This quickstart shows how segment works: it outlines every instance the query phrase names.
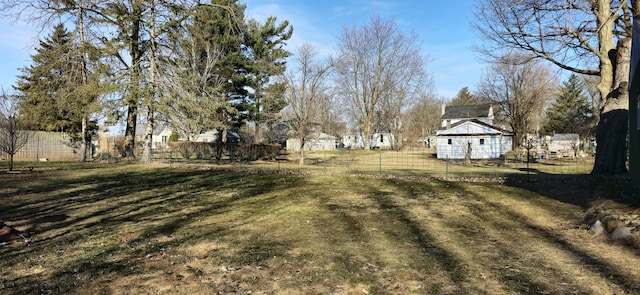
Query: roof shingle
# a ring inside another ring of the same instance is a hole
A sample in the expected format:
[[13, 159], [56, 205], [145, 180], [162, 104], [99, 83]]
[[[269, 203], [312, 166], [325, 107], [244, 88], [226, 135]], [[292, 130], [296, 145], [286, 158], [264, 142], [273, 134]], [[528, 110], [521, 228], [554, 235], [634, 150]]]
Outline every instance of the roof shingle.
[[452, 106], [446, 106], [444, 116], [443, 114], [443, 119], [451, 119], [474, 118], [485, 118], [489, 117], [489, 113], [491, 108], [491, 104], [483, 104], [479, 105], [474, 105]]

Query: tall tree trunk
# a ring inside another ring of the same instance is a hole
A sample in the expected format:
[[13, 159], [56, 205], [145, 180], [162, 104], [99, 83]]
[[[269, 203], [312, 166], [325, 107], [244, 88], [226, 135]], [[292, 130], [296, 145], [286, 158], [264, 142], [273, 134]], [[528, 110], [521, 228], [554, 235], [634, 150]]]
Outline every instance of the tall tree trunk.
[[628, 171], [626, 166], [627, 152], [628, 116], [629, 100], [628, 85], [631, 39], [627, 38], [619, 41], [616, 48], [609, 51], [610, 62], [612, 66], [605, 65], [602, 69], [602, 78], [598, 88], [605, 101], [604, 106], [600, 112], [600, 119], [596, 131], [596, 139], [597, 143], [596, 154], [596, 159], [592, 174], [596, 175], [609, 174], [626, 174]]
[[88, 120], [86, 115], [82, 116], [81, 128], [82, 142], [81, 140], [80, 157], [78, 161], [83, 162], [87, 160], [87, 155], [89, 151], [90, 143], [89, 145], [88, 133], [88, 129], [87, 124], [88, 126]]
[[147, 122], [145, 130], [145, 138], [142, 157], [141, 161], [144, 163], [151, 163], [152, 159], [152, 150], [153, 130], [155, 122], [154, 116], [156, 91], [156, 47], [155, 8], [154, 1], [151, 1], [150, 5], [151, 11], [150, 45], [150, 64], [149, 73], [150, 91], [147, 95]]
[[152, 159], [152, 144], [153, 128], [155, 121], [153, 107], [148, 105], [147, 117], [147, 121], [145, 131], [145, 137], [142, 157], [141, 160], [144, 163], [151, 163]]
[[300, 154], [299, 165], [304, 165], [304, 159], [305, 157], [304, 148], [306, 141], [304, 137], [302, 139], [301, 137], [300, 148]]
[[137, 117], [137, 102], [130, 100], [128, 102], [127, 116], [125, 129], [124, 148], [124, 152], [125, 152], [124, 156], [128, 158], [134, 158], [135, 156], [134, 152], [135, 146], [135, 133]]
[[362, 133], [363, 139], [363, 145], [364, 143], [363, 149], [367, 150], [371, 148], [371, 140], [370, 142], [371, 136], [371, 120], [364, 118], [363, 127], [363, 135]]
[[136, 19], [133, 22], [130, 35], [128, 37], [130, 42], [131, 70], [131, 77], [129, 85], [129, 90], [127, 102], [127, 114], [124, 143], [125, 156], [128, 158], [135, 158], [135, 135], [137, 120], [138, 106], [141, 100], [140, 89], [142, 86], [142, 67], [143, 50], [141, 47], [141, 42], [142, 10], [139, 6], [139, 3], [132, 3], [132, 17]]
[[616, 109], [602, 114], [596, 130], [596, 138], [598, 145], [596, 151], [596, 161], [593, 169], [592, 174], [623, 174], [627, 172], [626, 166], [627, 146], [626, 138], [628, 119], [628, 110], [620, 109]]
[[[88, 83], [87, 67], [87, 63], [85, 51], [84, 30], [84, 20], [83, 16], [84, 12], [83, 7], [84, 3], [81, 1], [79, 2], [78, 17], [79, 40], [80, 42], [81, 66], [81, 79], [82, 87], [86, 87]], [[80, 156], [79, 161], [82, 162], [86, 161], [88, 152], [90, 145], [90, 139], [88, 135], [88, 119], [86, 114], [87, 110], [88, 105], [85, 105], [83, 111], [81, 122], [81, 141]], [[83, 95], [87, 95], [85, 90]]]
[[471, 159], [472, 149], [471, 142], [467, 142], [467, 146], [465, 156], [465, 166], [471, 166]]
[[522, 141], [522, 134], [518, 131], [521, 129], [517, 129], [520, 127], [514, 126], [512, 123], [511, 127], [513, 131], [513, 137], [512, 146], [512, 150], [515, 151], [519, 148]]

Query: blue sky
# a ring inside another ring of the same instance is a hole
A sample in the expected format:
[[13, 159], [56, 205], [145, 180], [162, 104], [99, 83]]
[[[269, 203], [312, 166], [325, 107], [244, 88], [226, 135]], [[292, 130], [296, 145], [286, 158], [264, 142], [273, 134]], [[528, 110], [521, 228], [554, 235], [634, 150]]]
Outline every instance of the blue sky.
[[[244, 0], [247, 5], [246, 16], [262, 20], [269, 16], [275, 16], [280, 20], [288, 20], [294, 28], [294, 35], [288, 43], [288, 49], [292, 51], [303, 42], [309, 42], [316, 45], [322, 54], [329, 54], [334, 51], [337, 38], [343, 26], [367, 24], [371, 17], [376, 14], [386, 20], [394, 19], [402, 31], [408, 34], [413, 32], [417, 34], [424, 53], [430, 60], [426, 69], [434, 78], [438, 94], [444, 98], [451, 98], [464, 86], [474, 89], [484, 66], [480, 61], [476, 53], [470, 50], [471, 45], [479, 43], [478, 35], [471, 29], [473, 0], [443, 1], [331, 0], [318, 1], [254, 0]], [[20, 68], [30, 65], [30, 57], [37, 42], [39, 29], [23, 23], [13, 23], [6, 19], [0, 19], [0, 86], [7, 90], [14, 84]]]
[[451, 98], [464, 86], [474, 89], [484, 66], [480, 61], [476, 53], [471, 50], [472, 45], [480, 43], [477, 34], [471, 28], [473, 17], [472, 11], [475, 0], [440, 1], [338, 0], [311, 1], [261, 0], [246, 0], [247, 8], [246, 15], [260, 20], [272, 15], [281, 20], [288, 19], [294, 28], [294, 35], [289, 42], [289, 48], [292, 52], [301, 42], [311, 42], [319, 48], [321, 53], [329, 54], [335, 50], [337, 37], [344, 26], [368, 24], [370, 17], [377, 14], [386, 20], [393, 19], [404, 33], [416, 33], [423, 48], [423, 54], [431, 60], [427, 65], [426, 70], [433, 75], [438, 93], [442, 98]]

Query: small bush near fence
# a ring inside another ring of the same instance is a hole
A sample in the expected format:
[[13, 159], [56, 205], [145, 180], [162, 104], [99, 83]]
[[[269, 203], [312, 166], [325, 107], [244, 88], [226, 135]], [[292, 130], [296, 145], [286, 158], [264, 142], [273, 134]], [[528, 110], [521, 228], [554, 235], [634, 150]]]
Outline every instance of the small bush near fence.
[[256, 144], [238, 144], [209, 142], [170, 142], [169, 146], [171, 150], [177, 152], [182, 158], [186, 160], [195, 158], [197, 160], [210, 160], [223, 161], [221, 160], [238, 161], [274, 160], [278, 155], [282, 149], [280, 145]]

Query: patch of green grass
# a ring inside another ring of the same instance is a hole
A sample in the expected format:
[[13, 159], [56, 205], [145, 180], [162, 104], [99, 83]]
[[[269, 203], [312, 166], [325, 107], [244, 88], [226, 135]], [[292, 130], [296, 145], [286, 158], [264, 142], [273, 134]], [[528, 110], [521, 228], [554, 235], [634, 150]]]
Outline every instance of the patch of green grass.
[[[423, 178], [394, 178], [296, 174], [248, 169], [228, 169], [191, 165], [125, 165], [78, 163], [47, 163], [48, 167], [29, 173], [0, 175], [0, 221], [27, 233], [29, 237], [0, 246], [0, 293], [109, 294], [180, 294], [225, 293], [312, 294], [346, 293], [351, 294], [452, 294], [573, 293], [604, 294], [640, 292], [640, 258], [635, 244], [622, 245], [595, 238], [579, 227], [585, 204], [563, 196], [562, 192], [589, 192], [594, 185], [564, 180], [556, 185], [562, 190], [522, 184], [454, 182]], [[595, 192], [600, 193], [626, 185], [617, 180], [619, 184], [597, 184]]]

